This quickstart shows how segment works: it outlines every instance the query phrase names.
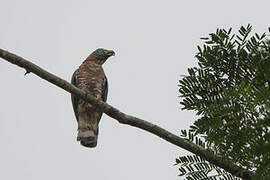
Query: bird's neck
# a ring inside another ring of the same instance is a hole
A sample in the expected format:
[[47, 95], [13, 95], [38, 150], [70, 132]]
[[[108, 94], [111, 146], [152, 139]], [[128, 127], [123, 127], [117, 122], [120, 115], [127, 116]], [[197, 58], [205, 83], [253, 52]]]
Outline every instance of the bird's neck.
[[105, 61], [104, 60], [99, 58], [96, 56], [92, 54], [90, 54], [86, 59], [84, 62], [89, 63], [94, 63], [99, 65], [103, 65]]

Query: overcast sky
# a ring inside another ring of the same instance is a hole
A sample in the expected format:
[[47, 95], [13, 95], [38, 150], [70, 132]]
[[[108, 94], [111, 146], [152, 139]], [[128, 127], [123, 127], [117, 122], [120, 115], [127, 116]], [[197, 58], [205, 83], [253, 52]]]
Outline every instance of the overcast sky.
[[[74, 1], [62, 0], [1, 0], [0, 47], [28, 59], [49, 71], [69, 81], [73, 72], [92, 51], [100, 47], [116, 51], [116, 56], [109, 59], [104, 66], [109, 83], [108, 103], [124, 112], [141, 118], [161, 126], [174, 133], [179, 134], [181, 129], [188, 128], [196, 118], [193, 112], [181, 111], [179, 103], [177, 83], [181, 75], [186, 74], [187, 68], [195, 65], [196, 46], [201, 43], [199, 38], [213, 32], [218, 28], [225, 28], [232, 27], [236, 29], [243, 25], [252, 24], [256, 32], [265, 32], [269, 25], [269, 1], [255, 1], [241, 0], [214, 1], [206, 0], [202, 1], [158, 0], [136, 0], [132, 1], [124, 0], [99, 0], [95, 1], [87, 0]], [[93, 149], [86, 148], [76, 143], [77, 125], [71, 104], [70, 94], [32, 74], [24, 76], [24, 70], [0, 59], [0, 79], [1, 83], [0, 104], [0, 179], [11, 180], [15, 179], [32, 180], [85, 179], [106, 180], [110, 179], [127, 180], [149, 179], [162, 180], [166, 179], [175, 180], [179, 179], [177, 167], [173, 166], [176, 157], [188, 153], [183, 150], [142, 130], [117, 123], [114, 119], [104, 115], [101, 120], [97, 147]]]

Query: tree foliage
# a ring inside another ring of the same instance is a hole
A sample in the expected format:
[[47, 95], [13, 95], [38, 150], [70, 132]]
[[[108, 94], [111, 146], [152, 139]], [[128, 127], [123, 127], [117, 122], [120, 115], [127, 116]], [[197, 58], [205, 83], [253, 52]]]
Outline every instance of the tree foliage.
[[[180, 156], [180, 157], [176, 159], [176, 164], [174, 165], [180, 165], [179, 169], [180, 173], [179, 176], [185, 176], [187, 180], [206, 179], [212, 180], [221, 179], [232, 180], [236, 180], [241, 179], [236, 177], [235, 177], [221, 168], [210, 163], [196, 155], [188, 155], [186, 156]], [[196, 135], [191, 131], [181, 130], [182, 135], [181, 136], [187, 139], [204, 148], [209, 147], [209, 143], [207, 143]]]
[[[209, 34], [209, 37], [201, 38], [204, 42], [203, 47], [198, 46], [198, 52], [195, 57], [198, 61], [198, 67], [188, 68], [188, 75], [179, 81], [179, 91], [182, 98], [180, 102], [185, 110], [194, 110], [199, 117], [190, 128], [190, 132], [193, 136], [203, 138], [200, 143], [205, 148], [213, 152], [222, 158], [230, 160], [237, 165], [256, 173], [255, 179], [270, 179], [270, 115], [270, 44], [265, 33], [251, 35], [252, 26], [248, 25], [247, 27], [241, 27], [237, 34], [232, 33], [232, 27], [228, 30], [222, 29], [217, 29], [215, 33]], [[197, 179], [217, 178], [218, 176], [209, 176], [209, 170], [216, 170], [217, 174], [222, 179], [231, 179], [225, 176], [229, 174], [213, 166], [201, 159], [195, 156], [185, 156], [177, 159], [175, 163], [180, 165], [180, 175]], [[210, 169], [190, 168], [186, 168], [191, 164], [194, 166], [210, 167]], [[190, 175], [198, 173], [197, 177]], [[182, 135], [187, 135], [183, 131]], [[185, 157], [189, 161], [184, 161]]]

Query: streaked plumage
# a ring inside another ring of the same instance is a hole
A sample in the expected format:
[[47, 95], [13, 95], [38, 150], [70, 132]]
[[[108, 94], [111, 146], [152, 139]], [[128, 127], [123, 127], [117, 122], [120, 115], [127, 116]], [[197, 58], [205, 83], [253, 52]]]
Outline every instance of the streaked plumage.
[[[114, 52], [100, 48], [91, 53], [87, 58], [77, 70], [73, 73], [71, 83], [77, 87], [81, 89], [100, 100], [106, 102], [107, 98], [108, 88], [108, 82], [102, 67], [103, 63], [111, 56], [114, 55]], [[90, 104], [80, 99], [73, 95], [71, 95], [72, 103], [74, 111], [78, 124], [78, 132], [77, 141], [80, 141], [81, 145], [88, 147], [94, 147], [97, 145], [98, 129], [99, 129], [98, 125], [102, 116], [102, 112], [100, 112], [94, 107]]]

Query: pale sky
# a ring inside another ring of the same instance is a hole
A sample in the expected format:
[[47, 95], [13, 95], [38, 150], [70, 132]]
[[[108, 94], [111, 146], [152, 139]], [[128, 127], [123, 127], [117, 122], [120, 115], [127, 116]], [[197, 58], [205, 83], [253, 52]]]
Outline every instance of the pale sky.
[[[181, 75], [187, 74], [187, 68], [195, 65], [196, 46], [201, 43], [199, 38], [213, 32], [218, 28], [224, 28], [233, 27], [235, 31], [242, 25], [252, 24], [255, 31], [260, 33], [266, 31], [269, 25], [269, 9], [270, 1], [229, 0], [225, 1], [206, 0], [202, 1], [158, 0], [138, 0], [134, 1], [122, 0], [107, 1], [101, 0], [96, 1], [86, 0], [75, 1], [61, 0], [0, 0], [1, 4], [0, 47], [23, 57], [33, 62], [51, 72], [69, 81], [73, 72], [91, 52], [100, 47], [116, 51], [116, 56], [109, 59], [104, 66], [109, 83], [108, 103], [128, 114], [133, 115], [159, 125], [176, 134], [180, 134], [180, 130], [188, 128], [196, 118], [193, 112], [181, 111], [179, 95], [177, 85]], [[24, 75], [24, 70], [0, 59], [0, 79], [1, 83], [0, 104], [0, 179], [11, 180], [15, 179], [30, 180], [63, 180], [85, 179], [106, 180], [110, 179], [125, 180], [149, 179], [162, 180], [166, 179], [179, 180], [177, 167], [173, 166], [176, 157], [187, 154], [186, 151], [142, 130], [121, 124], [106, 115], [101, 120], [97, 147], [93, 149], [83, 147], [76, 141], [77, 125], [71, 104], [70, 94], [32, 74]]]

